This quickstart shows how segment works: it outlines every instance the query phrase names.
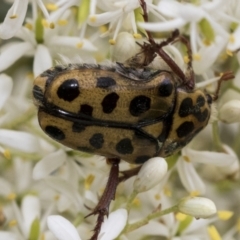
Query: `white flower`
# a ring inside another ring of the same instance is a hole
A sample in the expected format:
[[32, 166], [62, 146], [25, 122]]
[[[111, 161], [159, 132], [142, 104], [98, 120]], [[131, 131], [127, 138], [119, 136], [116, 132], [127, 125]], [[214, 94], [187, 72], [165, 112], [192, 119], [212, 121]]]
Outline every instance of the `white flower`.
[[[9, 10], [7, 14], [3, 23], [1, 24], [0, 29], [0, 38], [4, 39], [8, 39], [14, 36], [16, 33], [21, 27], [23, 23], [26, 16], [28, 4], [29, 0], [15, 0], [12, 6]], [[42, 10], [42, 12], [48, 20], [49, 16], [47, 11], [42, 0], [34, 0], [32, 4], [36, 6], [33, 7], [37, 8], [36, 5]]]
[[[99, 240], [111, 240], [116, 238], [123, 229], [125, 227], [127, 218], [127, 211], [124, 209], [119, 209], [116, 211], [111, 213], [108, 218], [104, 221], [101, 231], [98, 237]], [[49, 216], [47, 220], [48, 226], [49, 228], [53, 233], [59, 240], [81, 240], [81, 239], [77, 230], [68, 220], [60, 216], [56, 216], [52, 215], [54, 216]]]
[[[118, 34], [122, 28], [127, 29], [127, 30], [132, 29], [133, 32], [136, 37], [138, 37], [136, 24], [135, 19], [134, 10], [139, 7], [139, 1], [137, 0], [133, 0], [129, 1], [115, 1], [111, 3], [113, 4], [109, 4], [109, 2], [101, 1], [92, 1], [91, 5], [90, 6], [90, 15], [88, 19], [88, 21], [89, 25], [94, 26], [100, 26], [105, 24], [110, 23], [108, 31], [103, 35], [106, 36], [107, 34], [111, 34], [112, 38], [110, 41], [111, 44], [115, 44], [116, 39]], [[96, 14], [96, 7], [98, 6], [103, 9], [104, 9], [105, 13]]]
[[205, 185], [202, 180], [199, 176], [194, 167], [193, 163], [201, 163], [214, 165], [220, 167], [224, 167], [222, 168], [229, 166], [235, 162], [236, 161], [236, 157], [226, 153], [217, 152], [203, 151], [198, 151], [188, 148], [190, 147], [186, 147], [182, 149], [182, 154], [179, 159], [177, 165], [179, 176], [184, 187], [190, 192], [195, 192], [200, 194], [204, 194], [205, 192]]
[[180, 201], [178, 204], [178, 210], [183, 213], [189, 215], [190, 215], [196, 218], [208, 218], [215, 214], [217, 212], [215, 204], [209, 199], [200, 197], [188, 197], [180, 200]]
[[150, 159], [144, 163], [136, 178], [134, 182], [134, 187], [135, 191], [139, 192], [143, 192], [148, 190], [150, 189], [159, 183], [165, 176], [167, 172], [168, 167], [166, 162], [165, 159], [159, 157], [155, 157]]

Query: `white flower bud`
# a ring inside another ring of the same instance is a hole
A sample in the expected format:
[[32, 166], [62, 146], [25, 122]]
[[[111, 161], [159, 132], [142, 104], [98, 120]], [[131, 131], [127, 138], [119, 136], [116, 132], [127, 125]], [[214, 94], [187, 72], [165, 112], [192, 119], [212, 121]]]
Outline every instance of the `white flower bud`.
[[217, 212], [215, 204], [209, 199], [201, 197], [188, 197], [180, 200], [178, 207], [179, 212], [192, 216], [196, 218], [208, 218], [215, 214]]
[[229, 123], [240, 122], [240, 100], [231, 100], [226, 103], [220, 108], [219, 115], [219, 119], [224, 122]]
[[120, 33], [119, 33], [116, 40], [116, 44], [113, 47], [113, 56], [114, 60], [121, 62], [124, 62], [129, 58], [136, 54], [137, 50], [137, 46], [136, 41], [133, 36], [132, 34], [126, 32], [122, 32]]
[[143, 165], [136, 178], [134, 182], [134, 189], [138, 192], [142, 192], [146, 191], [150, 189], [159, 183], [163, 179], [167, 172], [168, 168], [168, 167], [167, 163], [165, 159], [160, 157], [150, 158], [147, 162], [146, 161]]

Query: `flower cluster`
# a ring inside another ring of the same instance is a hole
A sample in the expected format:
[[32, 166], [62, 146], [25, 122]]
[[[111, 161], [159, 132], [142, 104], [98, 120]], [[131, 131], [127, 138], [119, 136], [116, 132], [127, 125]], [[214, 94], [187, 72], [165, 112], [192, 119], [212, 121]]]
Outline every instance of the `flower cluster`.
[[[151, 32], [156, 42], [164, 41], [176, 29], [189, 40], [192, 53], [192, 65], [196, 79], [196, 87], [205, 89], [213, 95], [216, 91], [221, 75], [228, 71], [234, 72], [235, 78], [230, 81], [223, 82], [218, 101], [213, 104], [211, 118], [207, 127], [178, 153], [167, 158], [156, 157], [145, 162], [137, 175], [120, 184], [98, 237], [99, 240], [126, 239], [136, 240], [141, 239], [196, 239], [219, 240], [239, 239], [240, 235], [239, 191], [240, 119], [240, 0], [206, 0], [187, 1], [167, 0], [145, 0], [149, 18], [147, 22], [143, 18], [140, 0], [6, 0], [1, 3], [0, 30], [0, 239], [41, 240], [67, 239], [71, 240], [90, 239], [96, 218], [92, 217], [84, 218], [96, 205], [106, 185], [109, 169], [104, 157], [91, 155], [69, 149], [48, 138], [40, 129], [37, 120], [37, 112], [31, 97], [33, 79], [46, 70], [57, 64], [78, 63], [91, 63], [108, 64], [115, 61], [123, 63], [139, 51], [139, 46], [136, 42], [143, 44], [147, 39], [146, 31]], [[176, 42], [163, 48], [182, 70], [186, 71], [190, 59], [182, 43]], [[163, 60], [158, 57], [150, 65], [154, 68], [169, 68]], [[119, 164], [121, 170], [131, 169], [131, 165], [123, 161]]]

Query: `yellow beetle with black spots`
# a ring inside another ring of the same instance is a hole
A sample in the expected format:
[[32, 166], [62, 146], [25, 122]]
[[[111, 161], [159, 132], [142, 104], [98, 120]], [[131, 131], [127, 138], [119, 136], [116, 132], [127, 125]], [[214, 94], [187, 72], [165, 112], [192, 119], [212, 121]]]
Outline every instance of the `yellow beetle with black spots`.
[[33, 95], [39, 110], [38, 115], [39, 123], [44, 132], [57, 141], [71, 148], [86, 152], [102, 155], [108, 158], [117, 158], [122, 159], [130, 163], [141, 164], [150, 158], [156, 156], [166, 157], [178, 151], [184, 146], [202, 129], [207, 125], [210, 116], [211, 96], [200, 90], [188, 90], [185, 85], [181, 85], [174, 74], [167, 71], [144, 68], [135, 69], [127, 67], [120, 63], [116, 63], [113, 67], [86, 64], [80, 65], [57, 66], [43, 73], [34, 80]]
[[[213, 96], [199, 89], [195, 89], [194, 73], [192, 69], [192, 57], [190, 45], [184, 37], [180, 36], [178, 31], [174, 31], [171, 37], [160, 43], [156, 43], [150, 33], [146, 31], [149, 43], [141, 44], [141, 51], [124, 63], [116, 63], [111, 66], [84, 64], [70, 64], [66, 66], [57, 66], [46, 71], [36, 78], [34, 82], [33, 93], [34, 101], [38, 108], [38, 117], [39, 123], [44, 132], [57, 141], [71, 148], [86, 152], [105, 156], [112, 165], [106, 187], [97, 205], [89, 215], [98, 215], [97, 222], [91, 240], [96, 240], [100, 231], [104, 218], [108, 214], [110, 203], [115, 197], [116, 188], [119, 183], [137, 174], [139, 167], [121, 172], [122, 176], [119, 176], [119, 159], [135, 164], [141, 164], [155, 156], [167, 157], [177, 152], [189, 142], [199, 132], [207, 125], [210, 117], [212, 101], [217, 99], [221, 82], [234, 77], [231, 72], [224, 74], [218, 84], [216, 92]], [[167, 54], [162, 48], [178, 39], [187, 47], [189, 60], [186, 75]], [[153, 69], [149, 66], [158, 54], [171, 70], [164, 70], [160, 65], [158, 69]], [[143, 10], [143, 17], [146, 22], [148, 18], [145, 0], [140, 0], [140, 4]]]

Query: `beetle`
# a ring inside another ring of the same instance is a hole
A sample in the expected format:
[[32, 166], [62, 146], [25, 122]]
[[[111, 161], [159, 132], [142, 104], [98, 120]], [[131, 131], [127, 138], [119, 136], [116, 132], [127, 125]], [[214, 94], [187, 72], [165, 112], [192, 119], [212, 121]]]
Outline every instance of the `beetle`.
[[184, 146], [202, 129], [207, 125], [210, 114], [210, 110], [212, 99], [210, 95], [200, 90], [189, 90], [183, 85], [179, 84], [174, 75], [170, 72], [159, 70], [145, 69], [139, 72], [120, 63], [116, 63], [114, 67], [87, 64], [79, 65], [58, 66], [46, 71], [34, 80], [33, 94], [35, 102], [39, 109], [38, 116], [40, 126], [50, 137], [71, 148], [86, 152], [102, 155], [108, 158], [120, 158], [130, 163], [141, 164], [150, 158], [156, 156], [166, 157], [175, 153]]
[[[57, 66], [45, 71], [35, 79], [33, 89], [33, 97], [38, 110], [38, 118], [40, 126], [47, 135], [66, 146], [78, 150], [105, 156], [112, 164], [106, 188], [98, 204], [89, 216], [98, 213], [98, 220], [91, 240], [96, 239], [100, 230], [105, 215], [108, 215], [108, 209], [111, 201], [114, 197], [117, 185], [122, 181], [136, 174], [140, 168], [135, 171], [126, 171], [123, 178], [118, 177], [119, 170], [118, 166], [120, 159], [135, 164], [142, 164], [150, 158], [156, 156], [167, 157], [179, 151], [183, 147], [208, 124], [211, 112], [211, 103], [217, 99], [221, 82], [233, 77], [231, 72], [224, 74], [220, 80], [215, 94], [211, 95], [200, 89], [195, 89], [194, 73], [192, 67], [191, 49], [187, 40], [176, 31], [165, 41], [156, 44], [150, 32], [146, 31], [148, 38], [148, 43], [140, 44], [141, 51], [124, 63], [115, 63], [110, 66], [94, 64], [70, 64], [66, 66]], [[167, 54], [162, 48], [178, 39], [187, 47], [189, 60], [186, 75]], [[158, 54], [167, 64], [171, 70], [153, 69], [148, 66], [154, 59]], [[143, 17], [146, 23], [148, 19], [145, 1], [140, 0], [140, 4], [143, 10]]]

